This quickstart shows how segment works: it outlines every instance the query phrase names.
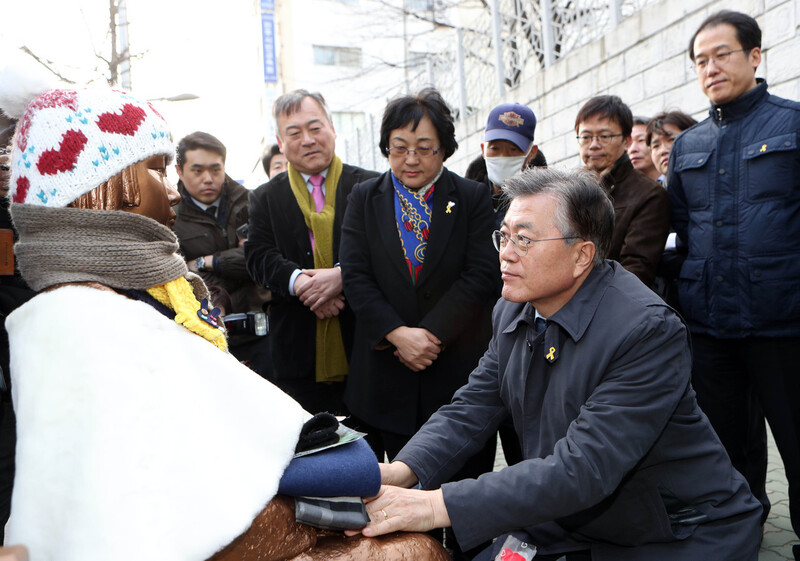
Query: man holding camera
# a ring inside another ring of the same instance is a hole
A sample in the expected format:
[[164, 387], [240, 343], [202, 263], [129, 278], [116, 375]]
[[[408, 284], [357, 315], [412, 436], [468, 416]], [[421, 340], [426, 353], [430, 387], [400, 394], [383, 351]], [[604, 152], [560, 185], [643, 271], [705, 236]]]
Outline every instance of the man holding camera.
[[[178, 142], [176, 168], [179, 177], [178, 188], [183, 200], [175, 207], [176, 220], [173, 228], [179, 239], [181, 251], [187, 260], [189, 269], [199, 274], [209, 287], [214, 305], [224, 309], [221, 314], [229, 319], [232, 314], [262, 313], [265, 302], [269, 299], [269, 291], [259, 287], [252, 281], [245, 267], [243, 247], [249, 215], [249, 191], [225, 174], [226, 147], [215, 137], [205, 132], [193, 132]], [[241, 361], [263, 376], [270, 373], [270, 364], [268, 346], [262, 337], [265, 326], [259, 326], [252, 314], [240, 321], [228, 322], [230, 351]]]

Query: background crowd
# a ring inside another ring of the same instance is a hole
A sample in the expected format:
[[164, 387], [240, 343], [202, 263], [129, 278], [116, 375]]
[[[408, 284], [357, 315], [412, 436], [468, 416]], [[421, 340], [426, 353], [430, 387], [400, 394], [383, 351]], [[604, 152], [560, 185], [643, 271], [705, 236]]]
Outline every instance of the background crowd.
[[[388, 102], [377, 141], [390, 169], [382, 174], [346, 164], [335, 154], [336, 134], [323, 95], [299, 89], [280, 97], [273, 106], [277, 143], [262, 156], [269, 182], [250, 192], [227, 175], [225, 144], [207, 132], [193, 132], [177, 142], [178, 202], [174, 227], [187, 268], [201, 275], [224, 319], [242, 315], [242, 322], [227, 321], [231, 353], [313, 413], [326, 411], [349, 416], [351, 426], [363, 431], [377, 456], [392, 461], [438, 409], [449, 402], [479, 364], [492, 338], [492, 311], [504, 284], [497, 258], [509, 205], [501, 186], [527, 169], [548, 165], [535, 134], [536, 118], [530, 108], [518, 103], [502, 103], [488, 114], [481, 152], [462, 178], [444, 166], [458, 147], [451, 111], [436, 90], [429, 89]], [[692, 381], [698, 401], [733, 462], [762, 506], [762, 525], [770, 509], [766, 491], [766, 420], [773, 432], [787, 472], [793, 528], [800, 534], [800, 295], [800, 104], [769, 95], [766, 83], [754, 76], [760, 62], [760, 30], [752, 18], [735, 12], [720, 12], [705, 22], [689, 43], [689, 54], [712, 108], [701, 124], [674, 107], [651, 117], [634, 116], [624, 101], [615, 95], [590, 96], [575, 117], [575, 136], [583, 166], [593, 173], [613, 206], [614, 222], [607, 255], [682, 314], [692, 342]], [[6, 391], [3, 399], [0, 515], [8, 516], [13, 468], [13, 411]], [[0, 277], [4, 316], [33, 295], [12, 265]], [[496, 438], [492, 438], [447, 481], [474, 478], [492, 469]], [[508, 418], [498, 426], [509, 466], [528, 459]], [[452, 534], [445, 541], [455, 558], [472, 558], [486, 543], [462, 552]], [[6, 173], [0, 229], [10, 232]], [[2, 354], [5, 383], [9, 384], [7, 354]], [[266, 311], [270, 329], [257, 328]]]

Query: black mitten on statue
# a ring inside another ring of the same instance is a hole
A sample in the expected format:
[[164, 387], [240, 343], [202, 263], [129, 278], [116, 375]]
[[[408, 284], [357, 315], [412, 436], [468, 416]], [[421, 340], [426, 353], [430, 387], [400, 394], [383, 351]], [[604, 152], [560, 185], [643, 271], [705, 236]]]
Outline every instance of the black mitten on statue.
[[340, 424], [334, 415], [325, 412], [316, 414], [303, 425], [295, 451], [297, 453], [328, 445], [338, 443], [339, 437], [336, 432]]

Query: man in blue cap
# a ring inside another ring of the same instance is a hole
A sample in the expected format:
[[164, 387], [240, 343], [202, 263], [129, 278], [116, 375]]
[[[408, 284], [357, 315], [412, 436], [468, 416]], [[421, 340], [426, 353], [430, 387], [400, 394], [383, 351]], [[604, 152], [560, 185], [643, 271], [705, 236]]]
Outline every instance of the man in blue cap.
[[508, 207], [501, 197], [501, 187], [505, 180], [521, 172], [536, 157], [539, 147], [533, 143], [536, 123], [536, 118], [532, 110], [526, 106], [518, 103], [505, 103], [496, 107], [490, 112], [485, 129], [484, 138], [481, 148], [486, 168], [486, 178], [491, 190], [498, 229]]
[[[489, 114], [481, 147], [482, 155], [472, 163], [466, 174], [467, 178], [488, 184], [491, 190], [493, 207], [495, 212], [495, 226], [499, 231], [508, 207], [508, 199], [502, 195], [501, 187], [505, 180], [522, 172], [539, 155], [538, 146], [534, 144], [534, 134], [536, 123], [536, 117], [532, 110], [526, 106], [518, 103], [505, 103], [495, 107]], [[522, 460], [522, 453], [519, 443], [519, 439], [511, 422], [508, 420], [499, 426], [499, 434], [507, 464], [512, 465]], [[472, 175], [484, 162], [486, 173]], [[498, 285], [497, 298], [501, 296], [502, 281]]]

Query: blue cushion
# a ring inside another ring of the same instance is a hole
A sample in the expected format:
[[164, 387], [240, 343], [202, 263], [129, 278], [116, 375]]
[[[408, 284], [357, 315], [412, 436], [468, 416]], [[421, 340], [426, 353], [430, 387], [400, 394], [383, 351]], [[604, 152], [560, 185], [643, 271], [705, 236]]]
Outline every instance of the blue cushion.
[[377, 458], [364, 438], [353, 442], [312, 454], [293, 459], [285, 471], [280, 481], [278, 492], [290, 496], [332, 497], [341, 496], [371, 497], [377, 495], [380, 488], [381, 481]]

